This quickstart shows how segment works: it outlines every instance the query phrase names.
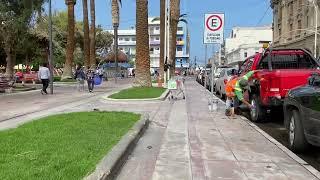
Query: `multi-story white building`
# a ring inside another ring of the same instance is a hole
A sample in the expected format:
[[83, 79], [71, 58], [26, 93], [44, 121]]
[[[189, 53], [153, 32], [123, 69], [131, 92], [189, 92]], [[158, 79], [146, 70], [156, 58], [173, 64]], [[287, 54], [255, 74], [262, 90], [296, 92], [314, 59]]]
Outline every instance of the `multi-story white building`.
[[245, 60], [246, 58], [251, 56], [260, 51], [261, 51], [262, 46], [261, 42], [271, 42], [273, 37], [272, 27], [270, 26], [266, 26], [262, 27], [234, 27], [231, 33], [230, 38], [226, 38], [225, 45], [225, 55], [227, 64], [230, 64]]
[[[153, 17], [154, 18], [148, 18], [149, 24], [149, 35], [150, 57], [150, 66], [153, 68], [159, 68], [160, 52], [160, 21]], [[136, 49], [136, 30], [133, 28], [128, 30], [118, 30], [118, 41], [119, 49], [127, 54], [131, 60], [135, 61]], [[187, 60], [189, 59], [189, 55], [187, 52], [187, 45], [186, 41], [187, 39], [186, 26], [182, 23], [178, 25], [177, 37], [176, 60], [176, 65], [180, 67], [181, 63], [185, 68], [188, 65]], [[113, 34], [113, 30], [106, 30], [112, 34]]]

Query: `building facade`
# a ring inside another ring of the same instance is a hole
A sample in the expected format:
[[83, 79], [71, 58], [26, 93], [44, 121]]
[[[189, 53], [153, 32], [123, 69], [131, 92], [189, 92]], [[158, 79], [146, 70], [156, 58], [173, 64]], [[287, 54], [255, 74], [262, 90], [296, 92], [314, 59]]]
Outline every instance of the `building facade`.
[[[317, 6], [314, 6], [314, 4], [308, 0], [271, 0], [271, 6], [273, 10], [273, 31], [274, 35], [273, 46], [280, 48], [305, 48], [310, 50], [314, 55], [315, 44], [315, 9], [317, 7], [319, 13], [320, 13], [319, 8], [320, 2], [319, 0], [315, 0]], [[319, 47], [317, 47], [317, 57], [319, 54]], [[318, 16], [318, 25], [320, 25], [320, 19]], [[318, 45], [320, 40], [317, 40]]]
[[[160, 58], [160, 21], [156, 18], [148, 18], [149, 24], [149, 36], [150, 58], [150, 68], [159, 68]], [[176, 66], [181, 68], [181, 66], [185, 67], [189, 66], [188, 59], [189, 61], [189, 56], [187, 44], [187, 27], [184, 23], [179, 23], [177, 34], [176, 60]], [[118, 30], [118, 41], [119, 49], [128, 55], [129, 59], [135, 61], [136, 49], [136, 30], [133, 28], [129, 30]], [[106, 30], [112, 34], [113, 34], [113, 30]]]
[[229, 38], [226, 38], [225, 43], [225, 64], [238, 64], [236, 63], [242, 61], [260, 51], [262, 51], [261, 50], [263, 46], [262, 42], [271, 42], [273, 38], [272, 27], [270, 26], [265, 26], [261, 27], [237, 27], [233, 28]]

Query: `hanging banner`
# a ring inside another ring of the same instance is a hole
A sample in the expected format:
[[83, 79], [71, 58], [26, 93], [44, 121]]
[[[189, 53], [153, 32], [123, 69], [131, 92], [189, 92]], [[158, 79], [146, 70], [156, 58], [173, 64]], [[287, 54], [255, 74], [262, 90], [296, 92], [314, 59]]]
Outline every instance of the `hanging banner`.
[[224, 33], [224, 14], [222, 13], [213, 13], [211, 14], [205, 14], [204, 25], [204, 44], [221, 44], [223, 43]]

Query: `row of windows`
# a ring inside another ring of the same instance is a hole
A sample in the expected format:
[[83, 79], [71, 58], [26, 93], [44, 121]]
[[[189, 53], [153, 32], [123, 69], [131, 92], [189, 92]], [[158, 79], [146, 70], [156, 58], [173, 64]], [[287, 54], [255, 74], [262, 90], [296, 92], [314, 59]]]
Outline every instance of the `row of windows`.
[[[150, 31], [154, 31], [155, 30], [159, 31], [160, 29], [160, 27], [158, 26], [156, 27], [150, 27]], [[178, 31], [183, 31], [183, 27], [178, 27]]]
[[[158, 47], [154, 48], [150, 48], [150, 52], [156, 51], [160, 51], [160, 48]], [[183, 51], [183, 48], [181, 47], [177, 47], [177, 51]]]
[[[131, 38], [127, 37], [128, 38], [119, 38], [119, 41], [128, 41], [126, 42], [130, 41], [134, 41], [135, 43], [136, 39], [135, 37]], [[151, 41], [160, 41], [160, 37], [151, 37]], [[177, 41], [183, 41], [183, 38], [177, 38]]]

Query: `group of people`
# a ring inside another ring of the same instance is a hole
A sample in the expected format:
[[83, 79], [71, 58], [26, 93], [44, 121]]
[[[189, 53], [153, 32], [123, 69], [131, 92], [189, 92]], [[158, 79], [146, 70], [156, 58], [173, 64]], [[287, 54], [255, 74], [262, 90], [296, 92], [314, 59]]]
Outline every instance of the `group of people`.
[[98, 76], [102, 81], [103, 75], [102, 69], [97, 68], [95, 71], [94, 68], [89, 68], [85, 71], [83, 67], [79, 66], [78, 66], [75, 73], [75, 79], [77, 80], [78, 84], [78, 90], [80, 91], [84, 90], [84, 84], [85, 80], [87, 81], [88, 89], [89, 92], [93, 92], [94, 87], [95, 83], [95, 77], [97, 77]]
[[235, 109], [239, 109], [240, 103], [242, 103], [251, 109], [254, 109], [253, 105], [252, 105], [245, 99], [243, 94], [246, 90], [250, 91], [250, 88], [249, 81], [253, 76], [256, 71], [250, 71], [242, 77], [233, 76], [227, 83], [225, 87], [227, 99], [226, 102], [226, 115], [234, 117], [235, 113]]
[[[89, 92], [93, 92], [94, 87], [95, 83], [95, 77], [99, 77], [102, 82], [103, 74], [102, 69], [97, 68], [95, 71], [94, 68], [89, 68], [85, 71], [83, 67], [79, 66], [78, 66], [74, 75], [74, 77], [76, 80], [78, 84], [77, 87], [78, 91], [84, 91], [84, 85], [85, 81], [87, 81], [88, 89]], [[49, 83], [50, 75], [50, 71], [47, 63], [44, 63], [40, 68], [38, 74], [38, 79], [41, 80], [43, 86], [41, 92], [41, 94], [48, 94], [47, 90]]]

